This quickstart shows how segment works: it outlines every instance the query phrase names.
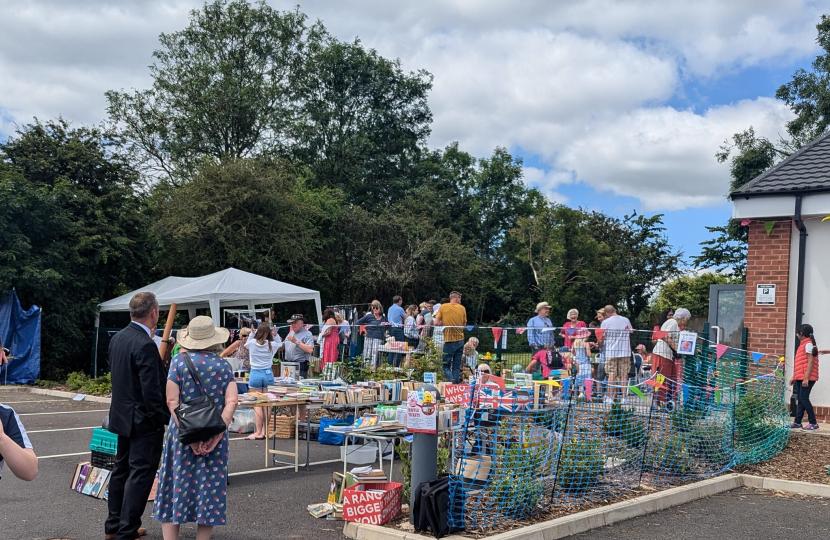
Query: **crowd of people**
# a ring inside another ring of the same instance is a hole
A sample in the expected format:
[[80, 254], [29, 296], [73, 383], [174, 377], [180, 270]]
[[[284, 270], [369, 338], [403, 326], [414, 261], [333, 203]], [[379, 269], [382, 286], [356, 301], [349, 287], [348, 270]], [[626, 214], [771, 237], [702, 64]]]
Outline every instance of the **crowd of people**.
[[[137, 293], [130, 302], [131, 323], [112, 338], [109, 348], [113, 390], [108, 428], [118, 436], [117, 454], [111, 477], [105, 533], [107, 540], [135, 540], [144, 534], [140, 519], [156, 474], [159, 480], [152, 516], [161, 523], [165, 540], [178, 538], [180, 524], [197, 523], [197, 540], [208, 540], [214, 527], [226, 523], [228, 447], [227, 430], [192, 444], [181, 443], [176, 407], [200, 395], [208, 395], [226, 426], [230, 424], [238, 402], [232, 360], [251, 367], [251, 386], [265, 388], [273, 381], [271, 366], [277, 350], [284, 349], [287, 360], [307, 364], [316, 343], [302, 315], [291, 316], [288, 336], [281, 340], [269, 320], [253, 332], [240, 332], [239, 340], [228, 347], [229, 330], [215, 327], [210, 317], [198, 316], [178, 333], [177, 349], [166, 368], [153, 337], [160, 309], [153, 293]], [[527, 338], [534, 355], [527, 372], [551, 370], [553, 357], [570, 364], [579, 387], [592, 375], [591, 357], [598, 354], [608, 384], [605, 401], [621, 400], [614, 383], [629, 377], [633, 357], [644, 354], [645, 346], [631, 347], [632, 323], [609, 305], [596, 312], [597, 318], [586, 324], [572, 308], [561, 327], [555, 327], [550, 318], [550, 305], [542, 301], [527, 324]], [[440, 347], [446, 380], [460, 382], [462, 365], [475, 370], [483, 379], [494, 375], [487, 363], [479, 363], [478, 338], [463, 339], [468, 318], [459, 293], [454, 291], [445, 300], [404, 307], [401, 297], [396, 297], [386, 314], [380, 302], [371, 302], [371, 311], [357, 321], [365, 338], [364, 355], [369, 359], [388, 335], [398, 336], [417, 351], [428, 339]], [[803, 415], [808, 415], [808, 430], [818, 429], [808, 395], [818, 379], [818, 354], [830, 354], [830, 350], [818, 350], [812, 327], [803, 324], [797, 337], [801, 340], [791, 383], [800, 404], [792, 428], [800, 428]], [[13, 473], [29, 480], [37, 474], [37, 461], [17, 415], [0, 404], [0, 452]], [[676, 380], [679, 331], [689, 322], [690, 311], [680, 308], [664, 312], [651, 357], [652, 369], [670, 380]], [[339, 354], [344, 334], [351, 330], [332, 310], [326, 310], [317, 340], [326, 362]], [[659, 403], [669, 403], [676, 389], [670, 383], [653, 398]], [[260, 418], [252, 438], [264, 437], [264, 418]], [[402, 362], [403, 353], [391, 362]]]

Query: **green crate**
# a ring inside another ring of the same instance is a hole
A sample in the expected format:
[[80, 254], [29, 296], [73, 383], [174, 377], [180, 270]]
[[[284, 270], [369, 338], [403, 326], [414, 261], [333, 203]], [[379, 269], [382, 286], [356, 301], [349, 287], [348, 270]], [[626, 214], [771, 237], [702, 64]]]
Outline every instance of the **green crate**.
[[117, 435], [101, 428], [97, 428], [93, 430], [92, 439], [89, 446], [89, 450], [116, 456], [117, 448]]

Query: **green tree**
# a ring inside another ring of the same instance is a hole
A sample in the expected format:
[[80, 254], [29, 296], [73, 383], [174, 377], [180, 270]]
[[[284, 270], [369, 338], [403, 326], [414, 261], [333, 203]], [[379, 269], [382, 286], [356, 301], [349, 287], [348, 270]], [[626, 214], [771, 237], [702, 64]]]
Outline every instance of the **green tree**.
[[[732, 142], [724, 142], [716, 156], [717, 160], [722, 163], [731, 158], [730, 167], [730, 192], [739, 188], [773, 166], [777, 160], [786, 154], [767, 139], [756, 135], [754, 129], [751, 125], [747, 130], [733, 135]], [[693, 263], [697, 268], [710, 269], [718, 271], [730, 271], [739, 282], [745, 281], [748, 238], [748, 229], [735, 220], [729, 220], [724, 226], [706, 227], [708, 231], [716, 236], [701, 243], [701, 253], [693, 258]]]
[[708, 317], [710, 285], [726, 284], [734, 282], [735, 277], [713, 272], [705, 272], [695, 275], [685, 275], [670, 280], [663, 284], [652, 302], [651, 313], [659, 313], [668, 308], [675, 308], [683, 307], [689, 310], [694, 317]]
[[262, 1], [253, 6], [245, 0], [217, 0], [191, 12], [190, 24], [183, 30], [160, 36], [161, 48], [153, 53], [155, 60], [150, 67], [153, 84], [151, 90], [107, 91], [109, 118], [120, 127], [138, 166], [147, 174], [177, 182], [189, 177], [201, 163], [273, 154], [279, 151], [286, 141], [286, 130], [295, 115], [294, 96], [291, 82], [302, 68], [308, 44], [321, 39], [326, 32], [319, 23], [308, 27], [306, 16], [298, 11], [278, 12]]
[[153, 257], [147, 236], [148, 222], [143, 213], [144, 199], [137, 190], [138, 176], [118, 151], [118, 139], [114, 133], [91, 127], [73, 127], [64, 119], [25, 125], [0, 146], [0, 188], [3, 198], [0, 220], [0, 289], [8, 290], [15, 287], [23, 305], [38, 304], [43, 310], [42, 375], [57, 380], [72, 371], [88, 368], [92, 344], [92, 332], [97, 304], [145, 282]]
[[287, 131], [291, 140], [290, 154], [313, 171], [313, 186], [338, 187], [344, 191], [348, 202], [377, 209], [404, 197], [411, 184], [411, 170], [418, 159], [421, 146], [429, 135], [432, 115], [427, 103], [427, 94], [432, 84], [432, 75], [422, 70], [416, 73], [404, 73], [398, 60], [387, 60], [372, 49], [366, 50], [357, 39], [349, 44], [329, 38], [310, 45], [303, 69], [297, 71], [292, 86], [297, 102], [296, 116]]
[[791, 81], [779, 87], [776, 92], [776, 97], [790, 106], [796, 117], [787, 123], [787, 131], [792, 140], [788, 144], [788, 148], [797, 149], [823, 134], [830, 124], [830, 17], [822, 14], [820, 22], [816, 26], [818, 33], [816, 41], [825, 53], [816, 57], [812, 64], [812, 72], [800, 68], [794, 73]]
[[520, 249], [515, 257], [532, 270], [534, 289], [555, 307], [554, 316], [564, 316], [568, 309], [575, 307], [590, 318], [591, 310], [609, 304], [614, 304], [633, 319], [637, 319], [647, 308], [651, 297], [658, 285], [678, 272], [680, 253], [673, 251], [664, 233], [661, 214], [650, 217], [634, 215], [619, 219], [596, 212], [589, 212], [551, 203], [533, 216], [519, 219], [518, 224], [511, 232], [511, 237]]
[[342, 196], [335, 190], [312, 190], [307, 188], [302, 172], [283, 161], [238, 159], [201, 167], [189, 182], [179, 187], [159, 185], [152, 196], [153, 234], [163, 248], [158, 263], [159, 270], [165, 275], [198, 276], [231, 267], [317, 289], [328, 285], [328, 273], [317, 264], [318, 254], [326, 249], [328, 240], [323, 234], [338, 217]]

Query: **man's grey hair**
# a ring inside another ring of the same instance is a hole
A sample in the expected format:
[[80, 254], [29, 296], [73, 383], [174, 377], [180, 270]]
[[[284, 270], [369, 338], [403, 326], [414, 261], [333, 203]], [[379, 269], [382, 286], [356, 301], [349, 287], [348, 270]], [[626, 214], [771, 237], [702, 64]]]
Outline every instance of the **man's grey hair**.
[[685, 308], [679, 308], [675, 310], [674, 315], [674, 319], [681, 320], [686, 320], [691, 318], [691, 314], [689, 310]]
[[136, 320], [143, 319], [147, 317], [153, 309], [158, 307], [158, 303], [154, 294], [150, 292], [141, 292], [134, 295], [131, 299], [129, 304], [130, 318]]
[[617, 313], [617, 312], [616, 308], [612, 305], [606, 305], [604, 309], [604, 313], [607, 315], [613, 315]]

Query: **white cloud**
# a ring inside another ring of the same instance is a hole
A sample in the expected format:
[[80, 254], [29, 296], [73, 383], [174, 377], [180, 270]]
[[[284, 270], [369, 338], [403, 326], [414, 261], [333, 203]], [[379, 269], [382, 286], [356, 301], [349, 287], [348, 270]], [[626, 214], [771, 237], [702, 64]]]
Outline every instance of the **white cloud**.
[[718, 164], [713, 155], [725, 138], [752, 125], [759, 135], [776, 141], [785, 121], [793, 115], [783, 103], [769, 98], [760, 98], [726, 106], [714, 107], [701, 115], [688, 110], [677, 110], [670, 107], [638, 109], [627, 114], [593, 123], [584, 135], [565, 145], [555, 159], [556, 169], [564, 172], [571, 171], [597, 191], [608, 191], [637, 198], [644, 204], [646, 210], [668, 210], [715, 205], [723, 202], [729, 179], [728, 163]]
[[[815, 55], [815, 25], [824, 6], [808, 0], [700, 0], [692, 3], [685, 0], [581, 0], [504, 2], [499, 0], [425, 0], [414, 2], [308, 0], [300, 8], [312, 19], [320, 19], [340, 39], [359, 37], [386, 57], [400, 57], [406, 70], [426, 69], [436, 75], [430, 102], [434, 115], [432, 147], [458, 140], [464, 149], [483, 156], [499, 145], [537, 155], [550, 170], [526, 168], [527, 179], [541, 186], [555, 200], [565, 200], [557, 187], [574, 181], [639, 198], [648, 209], [668, 209], [721, 203], [727, 179], [726, 166], [715, 163], [712, 155], [724, 138], [751, 125], [774, 138], [787, 115], [780, 104], [761, 98], [702, 111], [678, 110], [665, 106], [687, 80], [712, 80], [751, 66], [785, 66]], [[201, 6], [202, 0], [32, 0], [25, 3], [0, 0], [0, 136], [10, 133], [10, 123], [62, 116], [78, 122], [97, 123], [105, 118], [104, 90], [150, 86], [148, 69], [159, 33], [184, 28], [189, 10]], [[278, 9], [293, 9], [295, 0], [270, 1]]]

